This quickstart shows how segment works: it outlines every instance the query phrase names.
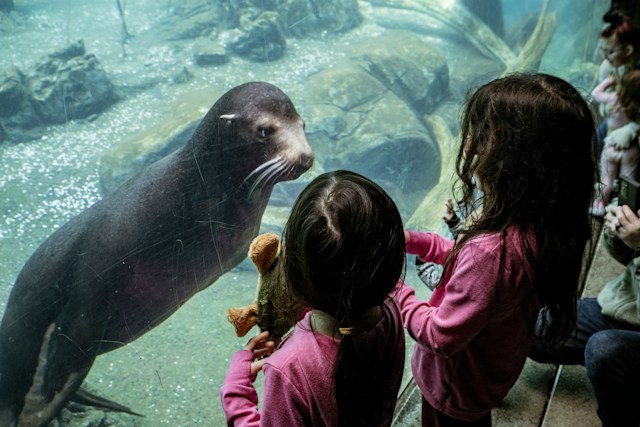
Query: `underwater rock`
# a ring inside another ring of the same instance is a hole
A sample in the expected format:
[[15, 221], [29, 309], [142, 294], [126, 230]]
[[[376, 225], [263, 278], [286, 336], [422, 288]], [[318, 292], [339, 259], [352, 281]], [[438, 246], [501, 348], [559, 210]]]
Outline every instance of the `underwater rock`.
[[29, 89], [32, 102], [41, 119], [45, 123], [59, 124], [71, 120], [84, 118], [102, 111], [112, 104], [116, 99], [114, 88], [97, 58], [92, 54], [85, 53], [84, 44], [80, 41], [62, 50], [48, 55], [41, 62], [36, 65], [32, 74], [27, 77], [27, 85]]
[[364, 18], [360, 12], [357, 0], [336, 0], [319, 2], [308, 0], [282, 0], [276, 5], [275, 10], [283, 17], [285, 34], [295, 37], [303, 37], [325, 32], [336, 33], [346, 32], [358, 26]]
[[196, 65], [201, 66], [212, 66], [223, 65], [229, 62], [229, 56], [225, 53], [225, 49], [223, 47], [212, 41], [207, 39], [198, 42], [194, 48], [193, 60]]
[[282, 24], [280, 16], [274, 12], [263, 12], [254, 18], [251, 14], [246, 14], [241, 17], [239, 28], [227, 32], [223, 39], [229, 51], [239, 56], [258, 62], [265, 62], [277, 60], [281, 58], [286, 48], [286, 39], [282, 30]]
[[428, 191], [439, 179], [441, 158], [438, 149], [428, 130], [420, 121], [407, 103], [352, 61], [345, 61], [330, 69], [326, 69], [312, 76], [305, 88], [305, 105], [310, 114], [306, 117], [308, 138], [313, 149], [325, 170], [338, 169], [349, 169], [367, 176], [375, 176], [377, 181], [397, 202], [401, 211], [413, 211]]
[[[447, 3], [436, 1], [394, 0], [369, 0], [374, 7], [371, 15], [375, 22], [382, 26], [395, 25], [393, 18], [399, 12], [409, 12], [408, 16], [419, 21], [423, 21], [429, 18], [434, 18], [457, 32], [480, 52], [490, 58], [495, 58], [511, 70], [518, 59], [503, 40], [494, 33], [492, 29], [461, 3], [456, 1]], [[422, 30], [428, 32], [430, 28], [426, 27]]]
[[354, 52], [365, 52], [351, 58], [362, 66], [365, 70], [412, 107], [418, 115], [430, 113], [449, 95], [449, 71], [446, 58], [416, 37], [411, 37], [403, 32], [395, 32], [389, 36], [383, 37], [355, 46]]
[[438, 182], [441, 166], [441, 153], [423, 117], [435, 111], [449, 95], [449, 72], [446, 59], [427, 44], [402, 32], [398, 31], [352, 47], [352, 51], [365, 53], [351, 55], [350, 60], [312, 76], [305, 91], [311, 114], [307, 121], [309, 139], [325, 169], [344, 168], [354, 170], [368, 176], [376, 176], [379, 183], [401, 204], [401, 211], [412, 211], [430, 188]]
[[[77, 41], [64, 48], [63, 48], [48, 55], [49, 59], [57, 60], [65, 62], [75, 57], [85, 55], [86, 51], [83, 40], [77, 40]], [[49, 62], [47, 61], [45, 64]]]
[[[227, 48], [227, 52], [256, 62], [265, 62], [279, 60], [286, 50], [286, 37], [305, 37], [321, 34], [346, 32], [358, 26], [364, 20], [356, 0], [328, 0], [320, 2], [309, 0], [283, 0], [266, 2], [262, 0], [241, 0], [230, 2], [205, 2], [193, 0], [186, 0], [172, 7], [172, 13], [163, 18], [159, 26], [139, 36], [139, 43], [155, 44], [159, 41], [173, 41], [210, 36], [216, 38]], [[219, 65], [226, 63], [228, 57], [217, 54], [210, 54], [196, 50], [194, 54], [194, 61], [198, 66]]]
[[174, 2], [175, 6], [172, 13], [163, 19], [159, 28], [146, 34], [143, 38], [145, 43], [153, 44], [159, 41], [176, 41], [207, 36], [215, 32], [217, 25], [221, 20], [218, 8], [200, 0], [184, 0], [180, 2]]
[[70, 120], [94, 117], [118, 99], [113, 86], [96, 57], [92, 54], [86, 54], [83, 42], [80, 40], [64, 48], [47, 55], [26, 74], [17, 68], [12, 67], [0, 74], [0, 115], [0, 124], [5, 130], [5, 139], [19, 141], [30, 140], [41, 136], [46, 125], [63, 123]]
[[15, 114], [24, 107], [24, 103], [28, 101], [28, 97], [27, 90], [24, 84], [24, 75], [17, 67], [12, 66], [0, 76], [0, 99], [2, 99], [2, 103], [0, 103], [0, 117], [7, 117]]
[[11, 67], [0, 75], [0, 115], [0, 142], [15, 140], [30, 140], [38, 137], [39, 133], [33, 130], [41, 125], [40, 119], [35, 111], [30, 99], [28, 89], [26, 86], [24, 74], [16, 67]]
[[241, 17], [249, 13], [256, 15], [264, 11], [270, 11], [278, 13], [282, 19], [284, 35], [294, 37], [305, 37], [325, 33], [340, 33], [348, 31], [356, 27], [362, 22], [363, 18], [359, 8], [357, 0], [325, 0], [320, 2], [312, 0], [280, 0], [272, 2], [266, 2], [262, 0], [240, 0], [232, 2], [223, 2], [224, 16], [223, 22], [227, 22], [228, 28], [235, 28], [240, 26]]

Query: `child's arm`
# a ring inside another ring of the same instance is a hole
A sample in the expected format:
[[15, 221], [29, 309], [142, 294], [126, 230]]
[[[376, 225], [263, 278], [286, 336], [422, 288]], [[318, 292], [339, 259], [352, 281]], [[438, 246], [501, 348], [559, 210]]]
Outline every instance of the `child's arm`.
[[454, 271], [444, 286], [436, 289], [429, 302], [418, 299], [413, 289], [404, 283], [394, 297], [400, 307], [403, 323], [410, 336], [419, 344], [448, 357], [465, 348], [468, 344], [485, 326], [495, 314], [496, 305], [494, 292], [500, 272], [500, 264], [495, 253], [476, 246], [462, 250], [460, 255], [462, 259], [457, 259]]
[[232, 359], [230, 366], [220, 391], [222, 405], [228, 425], [260, 426], [260, 413], [258, 409], [258, 396], [253, 384], [258, 373], [265, 363], [265, 359], [255, 359], [258, 357], [271, 354], [273, 351], [274, 343], [268, 339], [269, 333], [265, 331], [249, 340], [244, 349], [236, 352]]
[[453, 246], [453, 241], [432, 232], [419, 232], [410, 230], [405, 232], [406, 248], [406, 253], [417, 255], [422, 261], [433, 262], [443, 264], [446, 259]]
[[230, 367], [220, 391], [222, 405], [227, 421], [227, 425], [235, 425], [260, 426], [260, 414], [258, 410], [258, 396], [253, 384], [255, 377], [251, 377], [250, 372], [250, 366], [254, 358], [252, 353], [246, 350], [242, 350], [235, 353], [232, 359]]
[[615, 91], [609, 91], [610, 88], [615, 85], [616, 81], [614, 76], [609, 76], [597, 85], [592, 91], [591, 95], [593, 99], [597, 102], [601, 104], [607, 104], [615, 101], [616, 97]]

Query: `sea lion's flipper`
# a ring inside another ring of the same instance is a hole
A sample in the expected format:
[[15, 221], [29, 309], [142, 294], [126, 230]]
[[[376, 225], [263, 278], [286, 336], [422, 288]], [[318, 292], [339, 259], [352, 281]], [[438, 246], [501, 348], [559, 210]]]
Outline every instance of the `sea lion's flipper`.
[[25, 398], [25, 403], [19, 418], [18, 425], [33, 426], [46, 426], [58, 413], [80, 386], [82, 382], [88, 373], [92, 363], [80, 366], [65, 375], [64, 384], [57, 390], [51, 390], [47, 380], [51, 375], [52, 366], [48, 364], [48, 356], [52, 346], [52, 335], [56, 326], [53, 322], [47, 329], [44, 335], [38, 359], [38, 364], [33, 379], [33, 383]]
[[[38, 364], [33, 379], [33, 383], [25, 398], [25, 403], [19, 418], [18, 425], [33, 426], [45, 426], [49, 424], [66, 404], [70, 401], [90, 406], [98, 407], [119, 412], [123, 412], [138, 416], [144, 416], [133, 411], [128, 407], [98, 396], [79, 388], [88, 373], [93, 361], [79, 366], [75, 363], [73, 367], [67, 365], [63, 366], [54, 364], [66, 359], [55, 359], [52, 364], [49, 360], [49, 356], [54, 349], [61, 350], [56, 344], [53, 334], [57, 324], [53, 323], [48, 327], [44, 336], [38, 358]], [[53, 385], [52, 377], [65, 382], [60, 385]]]
[[144, 417], [144, 415], [135, 412], [130, 408], [105, 398], [96, 395], [82, 388], [79, 388], [70, 400], [79, 404], [107, 409], [113, 411], [126, 413], [137, 416]]

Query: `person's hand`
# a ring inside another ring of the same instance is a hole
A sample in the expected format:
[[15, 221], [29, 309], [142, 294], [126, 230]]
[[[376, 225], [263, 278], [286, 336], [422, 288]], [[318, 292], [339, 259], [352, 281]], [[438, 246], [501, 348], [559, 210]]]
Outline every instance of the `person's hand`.
[[445, 206], [446, 207], [446, 211], [443, 217], [442, 218], [446, 223], [451, 222], [457, 220], [458, 218], [454, 210], [454, 208], [453, 203], [451, 199], [448, 199]]
[[405, 244], [408, 244], [410, 241], [410, 235], [409, 231], [405, 230], [404, 232], [405, 240]]
[[460, 219], [454, 210], [454, 205], [452, 200], [448, 199], [446, 203], [446, 210], [445, 214], [442, 218], [449, 227], [452, 228], [457, 227], [460, 222]]
[[254, 377], [261, 371], [266, 361], [266, 357], [272, 354], [275, 348], [275, 342], [269, 339], [269, 335], [268, 331], [264, 331], [249, 340], [244, 349], [253, 352], [254, 360], [251, 364], [251, 376]]
[[606, 213], [604, 226], [610, 234], [619, 238], [628, 246], [633, 249], [640, 247], [640, 219], [638, 216], [640, 212], [635, 212], [627, 205], [621, 206], [611, 206]]

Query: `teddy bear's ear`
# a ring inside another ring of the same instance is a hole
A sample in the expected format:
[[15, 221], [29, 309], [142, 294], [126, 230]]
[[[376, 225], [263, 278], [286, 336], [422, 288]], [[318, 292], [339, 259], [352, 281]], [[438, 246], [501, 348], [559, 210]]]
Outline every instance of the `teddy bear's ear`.
[[261, 275], [267, 271], [273, 263], [278, 253], [279, 247], [279, 237], [274, 233], [263, 233], [265, 234], [258, 235], [252, 242], [249, 249], [248, 256], [254, 263], [258, 271]]
[[243, 337], [255, 326], [257, 319], [257, 308], [256, 303], [248, 306], [236, 308], [229, 308], [228, 311], [227, 318], [234, 327], [236, 331], [236, 335], [239, 337]]

